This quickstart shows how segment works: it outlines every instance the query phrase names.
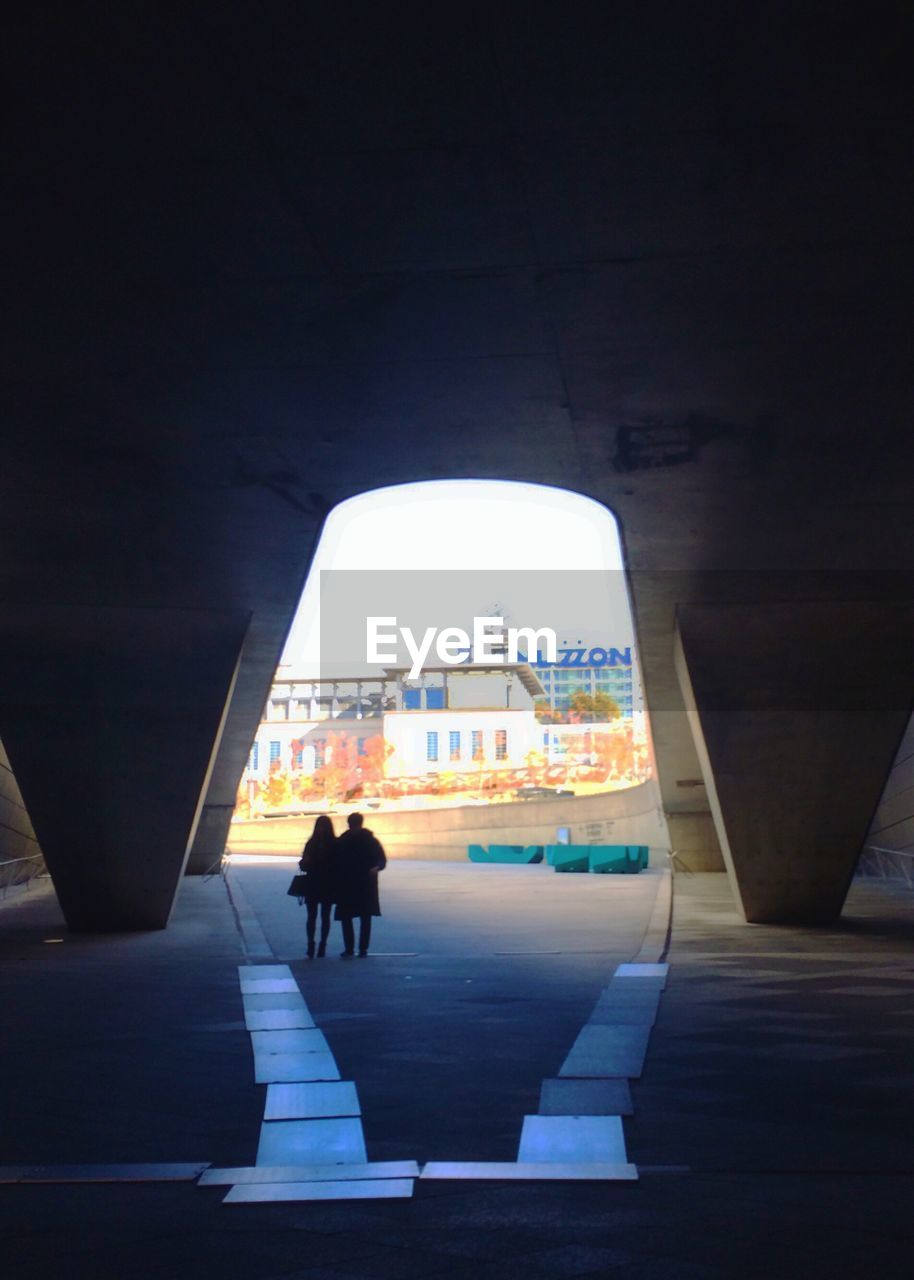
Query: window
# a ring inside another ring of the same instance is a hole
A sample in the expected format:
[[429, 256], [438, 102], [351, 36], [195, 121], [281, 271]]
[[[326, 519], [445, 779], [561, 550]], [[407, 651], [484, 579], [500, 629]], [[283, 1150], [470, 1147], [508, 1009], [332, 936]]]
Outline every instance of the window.
[[250, 756], [249, 765], [249, 769], [256, 771], [259, 767], [259, 744], [256, 740], [253, 744]]
[[431, 762], [437, 762], [438, 758], [438, 733], [435, 731], [429, 731], [426, 733], [427, 749], [427, 760]]
[[403, 708], [406, 710], [417, 710], [421, 709], [421, 689], [406, 689], [403, 693]]
[[460, 731], [449, 731], [449, 760], [458, 762], [461, 758], [461, 735]]
[[445, 708], [445, 702], [444, 689], [441, 687], [431, 687], [426, 689], [426, 708], [430, 710], [440, 710]]
[[483, 760], [484, 756], [483, 743], [483, 730], [473, 730], [471, 736], [471, 741], [472, 759], [475, 761]]
[[272, 765], [280, 760], [281, 748], [280, 742], [276, 740], [271, 740], [269, 744], [269, 763]]
[[303, 763], [303, 743], [300, 739], [293, 743], [292, 751], [293, 767], [297, 768], [301, 768]]
[[507, 730], [495, 730], [495, 760], [503, 760], [507, 759], [508, 752], [507, 745]]
[[316, 769], [321, 767], [325, 764], [326, 752], [326, 740], [318, 740], [313, 743], [315, 758], [314, 763]]

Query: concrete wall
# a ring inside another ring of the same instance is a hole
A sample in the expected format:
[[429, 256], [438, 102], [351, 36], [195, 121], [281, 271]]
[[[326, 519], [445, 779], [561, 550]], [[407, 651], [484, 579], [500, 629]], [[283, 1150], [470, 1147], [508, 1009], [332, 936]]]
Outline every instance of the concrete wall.
[[[540, 800], [375, 814], [366, 811], [366, 820], [391, 857], [465, 860], [469, 843], [545, 844], [555, 842], [557, 827], [569, 827], [571, 843], [647, 844], [660, 855], [670, 847], [657, 784], [652, 780], [636, 787], [590, 797], [558, 797]], [[312, 831], [314, 817], [254, 820], [231, 824], [228, 847], [232, 853], [297, 853]], [[346, 826], [343, 817], [333, 819], [338, 834]]]
[[687, 813], [667, 813], [667, 820], [677, 869], [693, 872], [725, 872], [726, 868], [715, 830], [713, 817], [710, 812]]
[[898, 751], [873, 820], [858, 867], [858, 874], [903, 878], [914, 885], [914, 717], [912, 717]]
[[[0, 741], [0, 862], [8, 862], [21, 859], [41, 858], [41, 851], [3, 744]], [[42, 859], [21, 870], [36, 874], [44, 871], [44, 863]], [[12, 883], [31, 876], [20, 876], [18, 867]], [[7, 882], [7, 877], [5, 872], [0, 884]]]

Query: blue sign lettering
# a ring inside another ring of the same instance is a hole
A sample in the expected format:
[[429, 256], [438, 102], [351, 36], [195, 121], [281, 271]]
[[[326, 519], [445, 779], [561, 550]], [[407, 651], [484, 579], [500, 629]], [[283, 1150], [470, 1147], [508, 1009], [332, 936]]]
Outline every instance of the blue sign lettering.
[[[633, 663], [631, 646], [620, 649], [615, 647], [605, 648], [597, 646], [589, 650], [580, 648], [566, 648], [558, 650], [558, 660], [554, 663], [549, 662], [541, 651], [537, 652], [535, 660], [530, 664], [539, 668], [561, 667], [565, 668], [572, 667], [631, 667]], [[519, 654], [519, 658], [522, 662], [525, 658]]]

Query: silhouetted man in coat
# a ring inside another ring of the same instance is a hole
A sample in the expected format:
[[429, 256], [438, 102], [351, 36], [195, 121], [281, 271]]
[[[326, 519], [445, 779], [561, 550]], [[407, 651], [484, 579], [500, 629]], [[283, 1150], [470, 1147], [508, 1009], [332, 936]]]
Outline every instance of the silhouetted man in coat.
[[380, 916], [378, 874], [386, 865], [386, 856], [380, 842], [363, 824], [363, 816], [356, 812], [348, 817], [348, 830], [337, 839], [335, 854], [337, 880], [336, 897], [336, 918], [341, 922], [345, 947], [342, 957], [354, 956], [354, 919], [358, 917], [360, 924], [358, 953], [361, 958], [367, 955], [371, 936], [372, 916]]

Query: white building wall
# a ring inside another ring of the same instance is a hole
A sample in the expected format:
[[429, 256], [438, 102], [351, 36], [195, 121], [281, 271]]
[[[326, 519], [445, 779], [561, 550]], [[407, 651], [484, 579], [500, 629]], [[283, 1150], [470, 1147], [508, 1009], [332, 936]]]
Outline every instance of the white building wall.
[[[414, 776], [430, 773], [472, 772], [476, 770], [498, 768], [513, 769], [525, 767], [527, 754], [532, 750], [542, 750], [542, 730], [531, 709], [479, 710], [405, 711], [386, 714], [384, 718], [384, 737], [395, 750], [387, 763], [387, 777]], [[483, 762], [473, 759], [473, 731], [481, 731], [483, 736]], [[506, 756], [503, 760], [496, 759], [496, 732], [506, 731]], [[451, 759], [451, 732], [460, 734], [459, 759]], [[429, 734], [437, 734], [437, 760], [429, 759]]]
[[313, 773], [316, 766], [314, 741], [327, 741], [329, 735], [334, 735], [367, 739], [382, 733], [382, 719], [374, 718], [359, 721], [351, 720], [295, 720], [262, 722], [259, 726], [248, 762], [243, 779], [264, 781], [270, 776], [271, 744], [278, 743], [278, 758], [282, 769], [288, 771], [293, 768], [292, 755], [292, 742], [303, 739], [301, 766], [296, 766], [299, 772], [307, 774]]

